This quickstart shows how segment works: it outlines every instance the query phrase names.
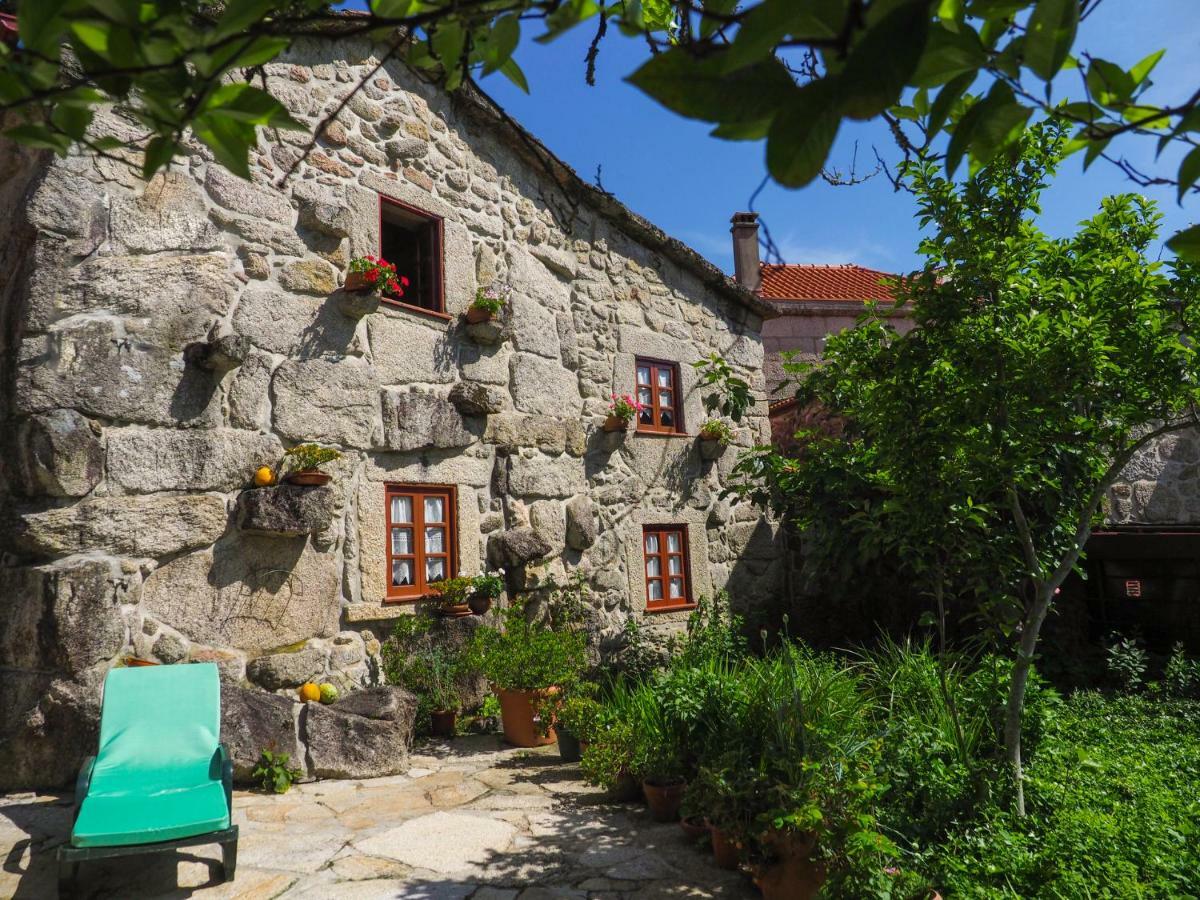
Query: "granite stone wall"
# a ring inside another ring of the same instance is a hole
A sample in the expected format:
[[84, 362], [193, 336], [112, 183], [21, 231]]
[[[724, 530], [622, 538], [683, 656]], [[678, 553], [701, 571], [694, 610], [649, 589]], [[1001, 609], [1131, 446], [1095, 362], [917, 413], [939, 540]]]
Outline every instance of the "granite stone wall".
[[[460, 572], [478, 573], [488, 559], [509, 561], [509, 588], [526, 590], [581, 576], [590, 590], [589, 627], [602, 653], [617, 647], [628, 617], [644, 618], [653, 633], [680, 626], [685, 613], [646, 615], [640, 545], [642, 524], [686, 524], [694, 595], [728, 588], [740, 605], [775, 591], [781, 574], [772, 527], [753, 507], [718, 498], [737, 448], [712, 461], [702, 458], [694, 435], [703, 413], [691, 362], [715, 350], [762, 391], [762, 305], [688, 251], [578, 179], [477, 96], [450, 98], [393, 62], [374, 74], [307, 155], [305, 133], [266, 135], [253, 155], [251, 182], [233, 177], [197, 144], [147, 185], [123, 163], [80, 154], [61, 160], [0, 146], [3, 242], [2, 292], [4, 541], [0, 628], [0, 789], [66, 782], [94, 740], [100, 684], [107, 669], [125, 658], [216, 661], [228, 688], [289, 694], [306, 678], [331, 679], [349, 691], [379, 682], [379, 639], [411, 605], [386, 605], [384, 490], [389, 482], [457, 485]], [[445, 317], [384, 304], [372, 312], [338, 290], [350, 257], [378, 251], [380, 194], [443, 217]], [[270, 88], [301, 121], [316, 125], [377, 64], [367, 43], [300, 46], [266, 71]], [[638, 354], [680, 363], [687, 436], [608, 435], [600, 429], [611, 392], [631, 390]], [[344, 453], [327, 488], [249, 490], [252, 471], [304, 440], [334, 445]], [[478, 287], [500, 280], [513, 285], [512, 311], [487, 344], [471, 338], [461, 317]], [[741, 447], [766, 440], [765, 403], [736, 434]], [[227, 703], [252, 723], [255, 702]], [[338, 764], [309, 760], [311, 771], [338, 771]]]

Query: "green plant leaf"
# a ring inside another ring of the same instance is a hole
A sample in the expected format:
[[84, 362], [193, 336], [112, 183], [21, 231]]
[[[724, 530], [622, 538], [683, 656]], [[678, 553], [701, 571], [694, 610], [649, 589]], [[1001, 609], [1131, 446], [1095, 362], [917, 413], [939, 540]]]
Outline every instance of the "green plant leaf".
[[869, 119], [898, 101], [905, 85], [910, 82], [925, 49], [930, 25], [928, 0], [909, 0], [890, 12], [855, 45], [838, 79], [841, 111], [852, 119]]
[[912, 79], [913, 84], [925, 87], [934, 87], [944, 84], [965, 73], [976, 73], [987, 61], [987, 54], [976, 32], [968, 27], [952, 32], [940, 23], [931, 26], [927, 43]]
[[725, 71], [721, 54], [698, 60], [680, 48], [674, 48], [653, 57], [626, 79], [634, 85], [671, 110], [684, 116], [717, 123], [748, 122], [770, 118], [795, 91], [795, 83], [781, 62], [773, 58], [731, 72]]
[[1200, 178], [1200, 148], [1194, 148], [1183, 160], [1178, 171], [1178, 199], [1180, 200]]
[[769, 130], [767, 148], [767, 165], [772, 177], [786, 187], [800, 187], [812, 181], [820, 172], [835, 139], [841, 119], [832, 95], [832, 87], [825, 80], [811, 83], [796, 91], [793, 98], [776, 116]]
[[1181, 259], [1193, 262], [1200, 262], [1200, 225], [1194, 225], [1174, 235], [1165, 245]]
[[60, 14], [67, 4], [67, 0], [34, 0], [34, 2], [22, 2], [17, 9], [18, 23], [21, 42], [27, 47], [51, 56], [65, 23]]
[[1137, 63], [1130, 71], [1129, 73], [1136, 86], [1140, 86], [1146, 79], [1153, 70], [1164, 55], [1165, 50], [1161, 49], [1150, 54]]
[[1033, 72], [1046, 81], [1051, 80], [1060, 70], [1067, 58], [1074, 42], [1079, 20], [1079, 0], [1039, 0], [1026, 26], [1025, 63]]
[[502, 74], [511, 82], [526, 94], [529, 94], [529, 84], [523, 71], [514, 59], [511, 57], [503, 63], [498, 70]]
[[219, 112], [200, 115], [193, 124], [194, 133], [214, 154], [219, 162], [233, 173], [249, 181], [248, 152], [255, 139], [254, 127]]
[[489, 34], [483, 50], [484, 65], [482, 71], [485, 75], [497, 70], [505, 62], [510, 59], [519, 42], [520, 36], [520, 27], [519, 18], [515, 13], [498, 18]]

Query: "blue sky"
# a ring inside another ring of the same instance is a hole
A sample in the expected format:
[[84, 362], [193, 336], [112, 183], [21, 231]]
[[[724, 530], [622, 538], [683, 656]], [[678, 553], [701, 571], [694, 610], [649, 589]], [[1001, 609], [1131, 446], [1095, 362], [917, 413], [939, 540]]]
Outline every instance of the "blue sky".
[[[728, 226], [730, 214], [743, 208], [765, 174], [763, 144], [720, 141], [708, 135], [709, 126], [675, 116], [621, 80], [645, 59], [646, 46], [611, 29], [599, 56], [596, 88], [585, 85], [583, 59], [593, 29], [587, 25], [546, 46], [524, 38], [515, 56], [528, 76], [532, 93], [526, 96], [498, 75], [484, 79], [480, 85], [551, 149], [590, 181], [600, 165], [604, 187], [640, 214], [691, 245], [726, 271], [732, 270]], [[768, 183], [756, 202], [787, 263], [856, 263], [894, 272], [914, 268], [919, 234], [911, 200], [880, 176], [853, 187], [833, 187], [819, 181], [795, 192]], [[1200, 9], [1197, 0], [1106, 0], [1083, 26], [1077, 47], [1129, 67], [1155, 48], [1168, 49], [1155, 72], [1149, 100], [1165, 103], [1184, 99], [1200, 85]], [[1070, 158], [1043, 200], [1043, 227], [1052, 234], [1069, 233], [1077, 222], [1093, 214], [1105, 194], [1140, 190], [1108, 163], [1098, 160], [1085, 174], [1081, 155]], [[874, 168], [874, 145], [891, 162], [899, 157], [885, 127], [877, 123], [848, 124], [841, 131], [830, 161], [835, 167], [848, 168], [857, 140], [859, 169]], [[1181, 210], [1171, 189], [1149, 190], [1165, 215], [1164, 236], [1200, 218], [1200, 197]], [[1134, 136], [1112, 146], [1143, 167], [1153, 166], [1154, 141]]]

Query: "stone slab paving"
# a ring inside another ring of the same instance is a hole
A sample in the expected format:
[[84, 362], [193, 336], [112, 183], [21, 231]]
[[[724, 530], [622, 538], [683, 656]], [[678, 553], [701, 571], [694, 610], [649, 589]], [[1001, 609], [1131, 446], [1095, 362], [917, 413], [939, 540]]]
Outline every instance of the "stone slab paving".
[[[520, 750], [506, 747], [494, 736], [472, 736], [418, 747], [407, 775], [359, 781], [323, 781], [298, 785], [283, 796], [237, 791], [233, 819], [241, 828], [237, 877], [233, 883], [220, 883], [219, 854], [216, 847], [82, 865], [78, 896], [89, 900], [195, 898], [203, 900], [335, 900], [622, 900], [626, 898], [750, 898], [757, 894], [744, 877], [717, 869], [706, 850], [693, 846], [678, 826], [652, 823], [643, 805], [608, 803], [602, 793], [580, 782], [577, 765], [562, 763], [554, 749]], [[0, 898], [54, 898], [55, 892], [54, 850], [68, 836], [70, 795], [41, 793], [0, 796]]]

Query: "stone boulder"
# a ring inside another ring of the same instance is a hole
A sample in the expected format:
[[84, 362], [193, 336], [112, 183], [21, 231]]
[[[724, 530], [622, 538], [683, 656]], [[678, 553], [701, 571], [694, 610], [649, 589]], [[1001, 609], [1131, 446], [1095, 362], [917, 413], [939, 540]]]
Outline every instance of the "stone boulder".
[[320, 646], [309, 646], [297, 651], [274, 653], [256, 658], [247, 665], [246, 674], [249, 680], [269, 690], [297, 687], [308, 681], [320, 678], [325, 671], [328, 653]]
[[597, 530], [592, 503], [589, 497], [585, 495], [580, 495], [571, 499], [566, 505], [566, 545], [575, 550], [582, 551], [591, 547], [595, 542], [597, 535]]
[[467, 429], [462, 413], [448, 400], [429, 394], [384, 390], [383, 398], [384, 444], [391, 450], [414, 450], [432, 447], [441, 449], [466, 447], [478, 440], [476, 435]]
[[548, 540], [532, 528], [521, 527], [490, 535], [488, 539], [487, 550], [488, 562], [494, 568], [515, 568], [532, 561], [547, 557], [554, 549]]
[[477, 416], [499, 412], [504, 406], [504, 393], [500, 388], [469, 381], [461, 381], [452, 388], [449, 395], [449, 400], [462, 415]]
[[295, 536], [317, 533], [329, 527], [333, 517], [336, 500], [335, 490], [327, 486], [307, 487], [284, 484], [244, 491], [238, 496], [236, 518], [240, 530], [266, 535]]
[[417, 705], [417, 699], [405, 689], [394, 687], [375, 687], [352, 693], [332, 705], [308, 704], [305, 719], [305, 733], [313, 776], [329, 778], [365, 778], [399, 774], [407, 771]]
[[87, 495], [100, 481], [103, 473], [104, 453], [101, 427], [73, 410], [57, 409], [41, 415], [32, 416], [18, 426], [14, 467], [18, 476], [12, 480], [15, 488], [28, 496], [81, 497]]
[[223, 683], [221, 687], [221, 740], [228, 746], [233, 763], [235, 781], [246, 784], [253, 781], [252, 772], [259, 760], [262, 750], [266, 749], [289, 754], [291, 765], [302, 770], [306, 769], [304, 749], [298, 738], [298, 722], [301, 704], [282, 696]]
[[0, 704], [0, 793], [63, 786], [72, 783], [84, 758], [97, 752], [100, 691], [97, 679], [85, 679], [84, 683], [57, 678], [47, 673], [9, 670], [5, 672], [3, 689], [6, 703]]

